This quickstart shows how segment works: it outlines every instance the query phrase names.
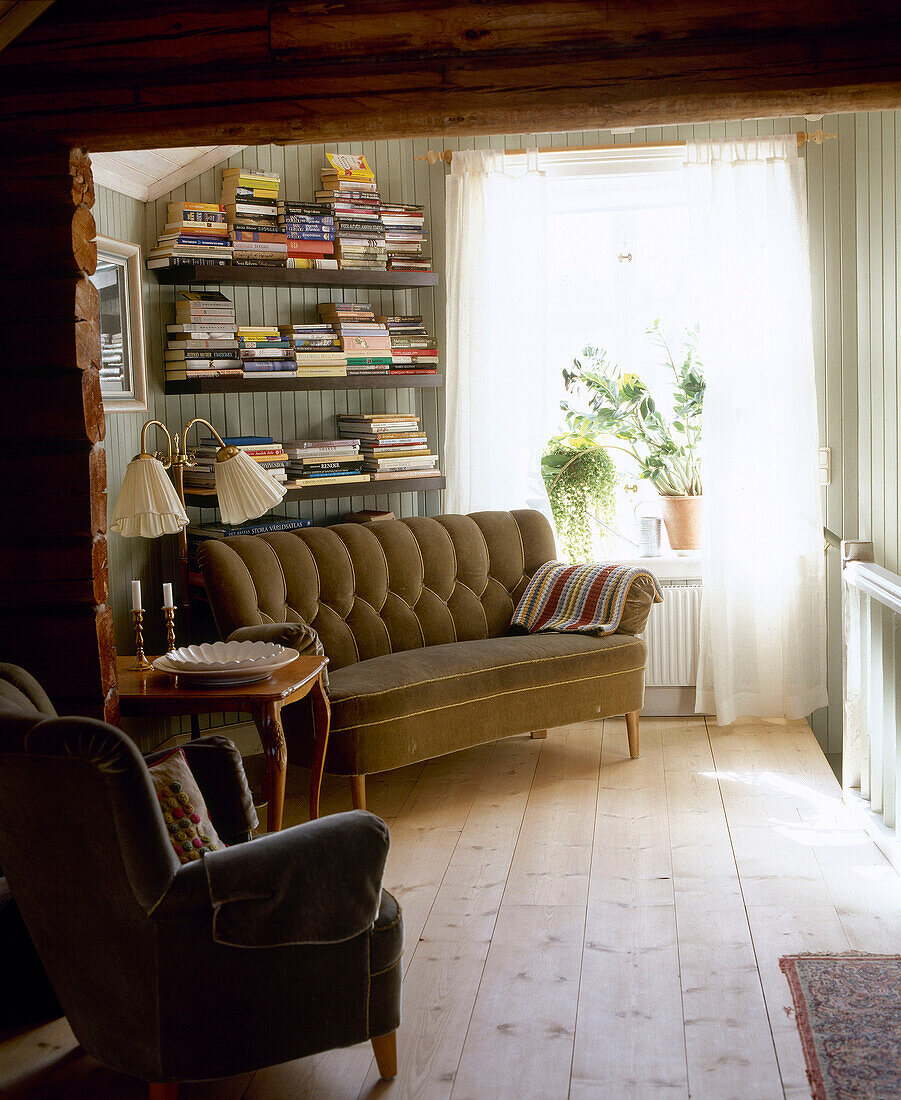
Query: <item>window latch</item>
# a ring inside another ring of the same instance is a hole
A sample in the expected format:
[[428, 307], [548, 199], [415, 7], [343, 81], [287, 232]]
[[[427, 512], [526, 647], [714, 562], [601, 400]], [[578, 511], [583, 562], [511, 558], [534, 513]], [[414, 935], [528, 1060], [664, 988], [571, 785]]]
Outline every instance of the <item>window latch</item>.
[[618, 257], [619, 262], [632, 262], [632, 256], [631, 252], [626, 254], [620, 253]]

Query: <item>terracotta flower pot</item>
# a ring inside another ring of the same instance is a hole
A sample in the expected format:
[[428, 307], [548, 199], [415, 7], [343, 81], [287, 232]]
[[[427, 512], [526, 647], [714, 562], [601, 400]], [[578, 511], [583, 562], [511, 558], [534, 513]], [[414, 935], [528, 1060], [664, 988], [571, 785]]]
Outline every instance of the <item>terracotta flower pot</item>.
[[700, 548], [702, 531], [702, 496], [662, 496], [662, 514], [671, 548], [675, 550], [695, 550]]

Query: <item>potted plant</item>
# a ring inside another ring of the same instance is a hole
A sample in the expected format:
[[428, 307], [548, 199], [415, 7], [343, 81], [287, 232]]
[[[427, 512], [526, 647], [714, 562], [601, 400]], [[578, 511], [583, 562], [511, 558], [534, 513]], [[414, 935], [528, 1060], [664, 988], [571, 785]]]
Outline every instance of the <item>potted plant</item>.
[[584, 562], [593, 559], [591, 515], [608, 525], [612, 522], [615, 504], [614, 494], [618, 479], [616, 468], [606, 449], [590, 437], [573, 433], [564, 433], [551, 437], [541, 458], [541, 472], [546, 487], [554, 521], [563, 548], [572, 562]]
[[[563, 374], [567, 392], [581, 394], [587, 401], [588, 411], [580, 411], [565, 401], [561, 403], [570, 431], [628, 453], [639, 467], [639, 477], [651, 481], [662, 498], [664, 522], [672, 549], [697, 549], [700, 545], [702, 489], [699, 451], [705, 382], [702, 368], [697, 356], [697, 332], [690, 329], [686, 336], [683, 353], [678, 363], [657, 321], [647, 330], [662, 350], [673, 377], [673, 407], [671, 416], [662, 413], [645, 383], [634, 373], [623, 372], [602, 349], [587, 347]], [[619, 446], [606, 441], [618, 440]]]

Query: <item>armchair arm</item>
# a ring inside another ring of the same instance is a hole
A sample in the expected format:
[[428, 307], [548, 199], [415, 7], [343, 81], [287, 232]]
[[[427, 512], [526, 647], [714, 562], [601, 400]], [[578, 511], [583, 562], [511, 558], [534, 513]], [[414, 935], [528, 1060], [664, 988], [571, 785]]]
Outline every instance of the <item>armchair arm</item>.
[[[296, 650], [302, 655], [325, 655], [325, 651], [317, 631], [303, 621], [293, 622], [269, 623], [238, 628], [229, 635], [227, 641], [258, 641], [276, 643]], [[323, 687], [328, 690], [327, 668], [321, 672]]]
[[632, 581], [624, 603], [622, 615], [615, 633], [633, 635], [637, 635], [643, 632], [647, 623], [653, 604], [658, 601], [653, 581], [648, 575], [638, 576]]
[[[225, 844], [230, 845], [248, 840], [259, 823], [244, 770], [241, 754], [230, 739], [220, 735], [210, 735], [180, 746], [202, 793], [214, 827]], [[172, 750], [167, 749], [144, 756], [149, 766]]]
[[307, 944], [337, 943], [352, 938], [370, 928], [378, 914], [384, 868], [389, 846], [388, 826], [379, 818], [362, 810], [333, 815], [259, 838], [253, 842], [206, 855], [203, 861], [213, 908], [213, 937], [216, 942], [239, 947], [262, 947]]

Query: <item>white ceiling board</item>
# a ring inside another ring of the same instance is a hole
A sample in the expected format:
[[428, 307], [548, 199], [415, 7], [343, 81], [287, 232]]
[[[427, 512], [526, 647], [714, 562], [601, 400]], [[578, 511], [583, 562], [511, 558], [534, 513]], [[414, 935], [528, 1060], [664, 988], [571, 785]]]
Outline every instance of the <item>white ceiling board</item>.
[[153, 150], [142, 150], [92, 154], [92, 164], [95, 181], [116, 191], [146, 202], [156, 199], [241, 151], [246, 146], [219, 146]]

